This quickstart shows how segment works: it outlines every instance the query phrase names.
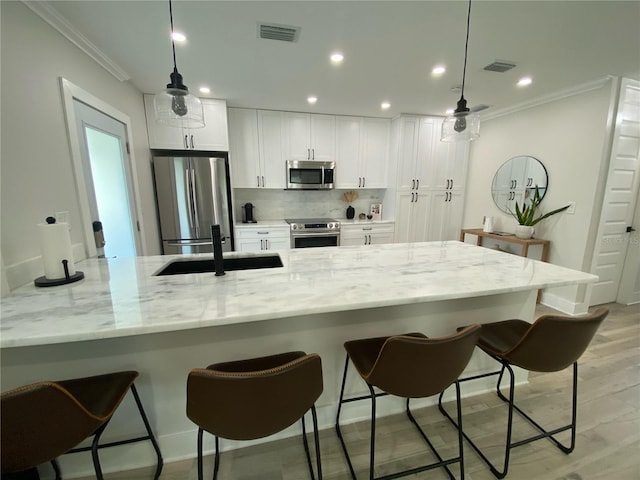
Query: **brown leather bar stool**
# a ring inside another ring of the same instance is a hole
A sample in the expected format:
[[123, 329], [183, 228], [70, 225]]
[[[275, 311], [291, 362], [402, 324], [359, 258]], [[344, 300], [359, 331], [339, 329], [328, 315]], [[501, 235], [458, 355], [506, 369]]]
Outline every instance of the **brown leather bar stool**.
[[[56, 459], [59, 455], [91, 450], [97, 479], [103, 479], [98, 453], [98, 449], [148, 440], [153, 444], [157, 457], [157, 466], [154, 478], [159, 478], [163, 465], [161, 453], [148, 421], [134, 383], [138, 375], [137, 371], [125, 371], [89, 377], [53, 382], [38, 382], [5, 392], [0, 396], [2, 416], [1, 429], [1, 470], [3, 475], [35, 470], [38, 465], [49, 462], [53, 465], [58, 480], [62, 477]], [[148, 435], [100, 445], [99, 439], [129, 389], [131, 390]], [[93, 437], [91, 447], [73, 448], [88, 437]]]
[[[462, 435], [458, 432], [459, 456], [449, 459], [443, 459], [418, 424], [410, 411], [409, 402], [411, 398], [424, 398], [438, 394], [446, 390], [450, 385], [455, 384], [458, 413], [458, 421], [461, 421], [459, 386], [456, 380], [469, 362], [480, 332], [480, 325], [473, 325], [454, 335], [440, 338], [429, 338], [419, 333], [350, 341], [343, 344], [347, 353], [336, 421], [336, 431], [339, 438], [353, 479], [357, 478], [342, 435], [339, 422], [342, 405], [349, 402], [370, 399], [372, 404], [369, 474], [369, 479], [374, 480], [375, 447], [376, 397], [390, 395], [406, 398], [406, 414], [437, 458], [437, 462], [381, 477], [376, 480], [396, 478], [440, 467], [444, 467], [450, 478], [455, 478], [447, 465], [458, 462], [460, 466], [460, 478], [464, 479], [464, 465]], [[369, 388], [370, 394], [351, 398], [343, 398], [350, 359]], [[382, 391], [376, 393], [374, 387]]]
[[[591, 315], [579, 317], [552, 315], [541, 316], [532, 324], [522, 320], [508, 320], [483, 325], [477, 346], [501, 364], [501, 368], [496, 371], [461, 379], [460, 383], [494, 375], [498, 375], [496, 390], [498, 397], [508, 404], [507, 429], [503, 469], [499, 471], [467, 434], [463, 433], [465, 438], [484, 461], [497, 478], [504, 478], [507, 474], [511, 449], [547, 437], [562, 451], [567, 454], [571, 453], [575, 448], [576, 425], [578, 366], [577, 362], [588, 346], [600, 325], [609, 312], [607, 308], [600, 308]], [[537, 423], [514, 403], [515, 383], [512, 365], [531, 371], [540, 372], [557, 372], [573, 365], [572, 416], [571, 423], [548, 431]], [[541, 433], [516, 442], [511, 441], [514, 409]], [[563, 445], [553, 436], [568, 429], [572, 432], [569, 446]], [[509, 373], [509, 395], [508, 399], [501, 391], [499, 387], [506, 369]], [[464, 431], [443, 408], [440, 396], [439, 409], [460, 431]]]
[[203, 369], [193, 369], [189, 374], [187, 384], [187, 402], [186, 411], [188, 418], [198, 426], [198, 480], [203, 478], [203, 455], [202, 446], [203, 430], [215, 436], [215, 453], [213, 479], [217, 478], [220, 460], [219, 437], [234, 440], [253, 440], [274, 434], [301, 420], [303, 441], [311, 477], [315, 479], [308, 446], [304, 416], [310, 409], [312, 414], [317, 470], [319, 480], [322, 476], [316, 411], [314, 403], [323, 391], [322, 365], [319, 355], [298, 351], [251, 359], [215, 364]]

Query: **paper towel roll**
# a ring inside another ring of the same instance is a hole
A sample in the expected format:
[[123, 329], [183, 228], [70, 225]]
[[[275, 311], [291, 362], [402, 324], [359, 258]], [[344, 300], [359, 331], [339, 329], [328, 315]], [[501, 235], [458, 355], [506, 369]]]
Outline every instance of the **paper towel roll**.
[[65, 274], [62, 260], [68, 260], [68, 265], [69, 275], [75, 275], [75, 268], [72, 253], [71, 243], [68, 223], [63, 223], [49, 224], [43, 223], [38, 225], [43, 264], [44, 268], [45, 278], [51, 280], [65, 278]]

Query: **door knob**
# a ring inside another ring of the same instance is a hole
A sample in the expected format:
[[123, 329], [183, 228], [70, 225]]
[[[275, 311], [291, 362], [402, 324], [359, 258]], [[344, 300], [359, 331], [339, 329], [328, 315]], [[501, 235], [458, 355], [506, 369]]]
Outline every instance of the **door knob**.
[[636, 231], [636, 229], [631, 226], [629, 226], [626, 228], [626, 232], [629, 233]]

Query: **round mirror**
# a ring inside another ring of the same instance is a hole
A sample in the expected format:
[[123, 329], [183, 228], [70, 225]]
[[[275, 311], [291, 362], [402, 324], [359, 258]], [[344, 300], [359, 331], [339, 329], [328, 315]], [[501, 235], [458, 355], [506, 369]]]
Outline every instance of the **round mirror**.
[[533, 196], [537, 186], [541, 198], [544, 198], [548, 187], [548, 177], [546, 169], [542, 163], [537, 159], [533, 157], [524, 155], [511, 158], [501, 165], [494, 176], [492, 184], [492, 197], [497, 207], [502, 211], [506, 213], [515, 212], [516, 201], [520, 207], [527, 204]]

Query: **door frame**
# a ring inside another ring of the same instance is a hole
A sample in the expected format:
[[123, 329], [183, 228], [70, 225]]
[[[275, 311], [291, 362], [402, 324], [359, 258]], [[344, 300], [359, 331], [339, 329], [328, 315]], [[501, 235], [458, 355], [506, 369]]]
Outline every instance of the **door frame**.
[[[86, 258], [98, 257], [95, 243], [89, 206], [89, 198], [85, 181], [80, 145], [76, 124], [76, 117], [73, 102], [76, 99], [107, 115], [124, 124], [127, 140], [131, 146], [133, 137], [130, 117], [60, 76], [60, 84], [63, 102], [63, 107], [76, 189], [77, 198], [81, 215], [80, 226], [83, 233]], [[133, 185], [132, 200], [134, 202], [139, 228], [138, 232], [140, 247], [139, 255], [146, 255], [146, 239], [138, 185], [139, 185], [135, 158], [133, 149], [129, 148], [128, 156], [130, 164]]]

